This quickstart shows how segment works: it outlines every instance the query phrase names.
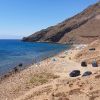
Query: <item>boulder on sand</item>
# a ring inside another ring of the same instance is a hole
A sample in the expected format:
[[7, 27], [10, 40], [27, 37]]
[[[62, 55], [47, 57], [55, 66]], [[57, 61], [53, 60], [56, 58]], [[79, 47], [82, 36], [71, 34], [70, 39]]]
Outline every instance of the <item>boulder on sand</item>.
[[87, 71], [85, 72], [84, 72], [82, 76], [88, 76], [92, 74], [92, 72], [91, 71]]
[[74, 70], [68, 75], [71, 77], [75, 77], [80, 75], [80, 70]]
[[53, 58], [52, 61], [57, 61], [57, 59], [55, 58]]
[[95, 48], [91, 48], [88, 50], [92, 51], [97, 50]]
[[92, 67], [98, 67], [98, 64], [96, 60], [95, 59], [92, 63]]
[[87, 62], [86, 61], [82, 61], [81, 64], [82, 67], [87, 67]]

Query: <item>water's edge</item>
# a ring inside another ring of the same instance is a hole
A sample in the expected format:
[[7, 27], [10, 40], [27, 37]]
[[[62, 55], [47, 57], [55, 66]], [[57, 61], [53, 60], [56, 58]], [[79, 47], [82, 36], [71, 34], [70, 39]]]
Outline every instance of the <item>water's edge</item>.
[[[9, 77], [14, 74], [18, 73], [30, 67], [35, 64], [37, 64], [37, 66], [40, 62], [53, 57], [61, 53], [62, 52], [63, 52], [70, 49], [72, 46], [71, 44], [70, 48], [68, 48], [60, 52], [55, 54], [48, 57], [48, 56], [43, 59], [42, 59], [37, 62], [33, 62], [29, 63], [27, 61], [27, 64], [22, 66], [17, 66], [15, 67], [11, 70], [1, 75], [0, 76], [0, 81], [4, 80], [4, 79]], [[19, 65], [22, 64], [21, 62]]]
[[[62, 52], [71, 48], [71, 45], [69, 45], [62, 44], [63, 46], [62, 47], [63, 48], [58, 49], [60, 48], [52, 49], [49, 47], [51, 49], [49, 52], [48, 50], [35, 57], [33, 57], [35, 58], [28, 61], [24, 62], [26, 63], [21, 62], [18, 64], [11, 65], [13, 66], [11, 70], [7, 71], [4, 71], [6, 72], [1, 75], [0, 76], [1, 77], [7, 77], [12, 74], [18, 71], [18, 72], [27, 68], [31, 65], [34, 64], [38, 63], [46, 59], [54, 56]], [[46, 45], [50, 44], [51, 46], [56, 44], [54, 43], [39, 43], [39, 45], [46, 44]], [[61, 46], [62, 45], [60, 44], [57, 45]], [[67, 48], [63, 47], [64, 46], [67, 46], [65, 47]], [[28, 43], [27, 42], [27, 44], [28, 44]], [[30, 44], [30, 43], [29, 42], [29, 44]], [[32, 44], [32, 43], [31, 42], [31, 44]], [[15, 46], [15, 48], [16, 48], [16, 47]]]

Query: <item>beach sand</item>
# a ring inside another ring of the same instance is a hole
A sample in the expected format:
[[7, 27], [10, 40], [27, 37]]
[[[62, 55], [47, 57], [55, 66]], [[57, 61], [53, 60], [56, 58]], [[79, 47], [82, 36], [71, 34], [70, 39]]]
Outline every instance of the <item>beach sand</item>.
[[[100, 80], [99, 82], [100, 74], [100, 67], [93, 68], [91, 64], [90, 65], [89, 63], [87, 67], [81, 67], [81, 63], [76, 61], [75, 56], [76, 55], [82, 50], [80, 49], [75, 47], [71, 49], [63, 52], [53, 57], [47, 59], [37, 64], [35, 64], [24, 70], [11, 75], [8, 77], [0, 81], [0, 100], [100, 100]], [[77, 69], [81, 71], [81, 75], [73, 78], [69, 77], [69, 73], [75, 69]], [[82, 77], [82, 74], [86, 71], [92, 71], [93, 74], [89, 76], [85, 77]]]

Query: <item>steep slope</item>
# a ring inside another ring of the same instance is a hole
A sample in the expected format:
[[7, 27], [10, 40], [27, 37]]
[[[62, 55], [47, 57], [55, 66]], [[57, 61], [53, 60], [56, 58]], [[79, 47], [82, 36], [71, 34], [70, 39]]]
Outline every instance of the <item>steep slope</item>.
[[62, 22], [55, 26], [48, 27], [47, 29], [44, 29], [35, 33], [28, 37], [24, 37], [23, 40], [23, 41], [27, 41], [34, 42], [36, 41], [45, 42], [43, 41], [48, 42], [53, 42], [66, 43], [70, 42], [77, 43], [89, 43], [96, 39], [99, 39], [100, 37], [100, 32], [99, 34], [100, 30], [100, 2], [99, 2], [95, 4], [91, 6], [90, 6], [86, 9], [80, 13], [71, 18], [68, 19]]
[[[100, 62], [100, 40], [97, 40], [95, 41], [90, 44], [89, 45], [89, 46], [85, 48], [76, 55], [75, 58], [76, 60], [77, 58], [78, 62], [84, 59], [85, 60], [89, 63], [93, 63], [91, 62], [95, 59], [99, 64]], [[92, 48], [95, 48], [95, 50], [88, 50]]]

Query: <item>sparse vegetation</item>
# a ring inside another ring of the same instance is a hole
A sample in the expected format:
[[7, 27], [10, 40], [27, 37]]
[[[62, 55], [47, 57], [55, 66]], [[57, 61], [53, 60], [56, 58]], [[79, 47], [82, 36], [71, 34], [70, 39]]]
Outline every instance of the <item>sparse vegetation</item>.
[[41, 73], [33, 75], [30, 80], [30, 83], [37, 86], [38, 85], [44, 84], [44, 83], [48, 82], [49, 79], [55, 79], [59, 77], [60, 76], [55, 75], [51, 73], [47, 73], [43, 72], [45, 73]]

